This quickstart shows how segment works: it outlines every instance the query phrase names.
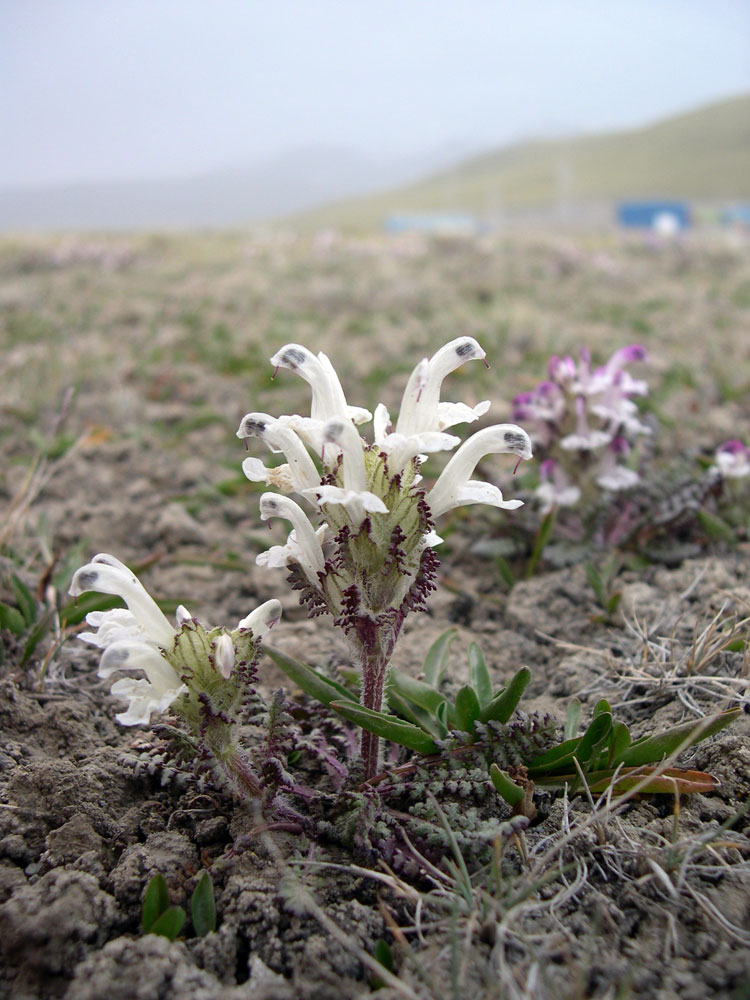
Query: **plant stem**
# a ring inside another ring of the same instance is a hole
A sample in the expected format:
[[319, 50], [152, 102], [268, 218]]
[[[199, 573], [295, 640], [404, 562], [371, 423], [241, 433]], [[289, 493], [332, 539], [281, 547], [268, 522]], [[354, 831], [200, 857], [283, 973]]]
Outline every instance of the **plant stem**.
[[[362, 681], [361, 702], [364, 707], [377, 711], [381, 709], [388, 658], [378, 648], [377, 650], [362, 650]], [[364, 781], [372, 778], [378, 773], [379, 765], [379, 737], [373, 733], [362, 729], [361, 742], [361, 753], [365, 769]]]

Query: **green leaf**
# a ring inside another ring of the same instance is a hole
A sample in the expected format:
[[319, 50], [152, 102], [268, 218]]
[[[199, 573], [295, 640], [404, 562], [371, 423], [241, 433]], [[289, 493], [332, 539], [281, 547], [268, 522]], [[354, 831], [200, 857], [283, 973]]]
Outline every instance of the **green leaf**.
[[86, 615], [92, 611], [104, 611], [124, 606], [122, 600], [116, 596], [103, 596], [92, 593], [87, 593], [64, 605], [60, 611], [60, 619], [62, 627], [69, 627], [77, 625], [84, 621]]
[[584, 567], [587, 580], [593, 591], [598, 604], [603, 607], [606, 603], [606, 595], [604, 585], [601, 576], [599, 572], [593, 563], [587, 562]]
[[480, 706], [483, 707], [491, 701], [493, 693], [491, 676], [480, 646], [472, 641], [468, 650], [468, 658], [470, 670], [471, 683], [477, 696]]
[[17, 575], [12, 574], [10, 582], [16, 599], [17, 606], [25, 621], [27, 627], [30, 627], [36, 619], [37, 613], [37, 604], [35, 598], [26, 586]]
[[351, 693], [342, 685], [326, 677], [306, 664], [271, 646], [264, 645], [263, 650], [290, 679], [307, 694], [325, 705], [330, 706], [332, 701], [343, 699], [354, 704], [359, 704]]
[[394, 971], [393, 954], [392, 950], [384, 939], [379, 939], [375, 944], [373, 954], [376, 960], [386, 969], [390, 972]]
[[508, 721], [515, 710], [531, 678], [531, 671], [526, 667], [522, 667], [514, 676], [505, 689], [498, 694], [480, 711], [479, 720], [483, 723], [490, 721], [496, 721], [504, 724]]
[[19, 610], [7, 604], [0, 603], [0, 628], [8, 630], [15, 635], [20, 636], [27, 630], [27, 624], [25, 618]]
[[527, 763], [529, 773], [533, 769], [535, 773], [545, 773], [553, 768], [557, 768], [562, 762], [571, 760], [580, 741], [581, 737], [575, 737], [565, 741], [537, 756]]
[[155, 922], [169, 907], [169, 898], [167, 885], [163, 876], [157, 873], [148, 884], [144, 896], [142, 907], [142, 918], [141, 922], [144, 933], [148, 933]]
[[614, 615], [620, 603], [622, 596], [621, 591], [617, 591], [610, 596], [606, 603], [605, 609], [610, 618]]
[[610, 712], [604, 711], [595, 716], [582, 737], [574, 754], [584, 770], [594, 755], [607, 740], [612, 728], [612, 716]]
[[512, 807], [518, 804], [524, 797], [524, 789], [511, 779], [509, 775], [500, 769], [496, 763], [492, 763], [490, 770], [490, 778], [494, 787], [505, 801]]
[[350, 701], [342, 702], [331, 701], [328, 706], [348, 720], [380, 737], [399, 744], [424, 755], [434, 754], [436, 750], [434, 740], [418, 727], [389, 715], [366, 708]]
[[31, 657], [38, 644], [52, 626], [54, 619], [54, 609], [47, 609], [40, 619], [34, 626], [29, 634], [25, 644], [20, 663], [21, 667], [25, 665]]
[[731, 527], [722, 519], [718, 516], [709, 512], [704, 509], [699, 509], [697, 513], [697, 517], [701, 526], [709, 537], [713, 540], [717, 540], [735, 543], [736, 539], [735, 533]]
[[593, 718], [595, 718], [599, 715], [604, 713], [608, 713], [611, 715], [612, 712], [610, 704], [606, 699], [600, 699], [596, 704], [593, 711]]
[[628, 728], [623, 722], [614, 722], [610, 736], [606, 764], [609, 767], [616, 766], [615, 763], [620, 761], [624, 752], [631, 743], [631, 736]]
[[432, 716], [425, 710], [408, 702], [392, 690], [387, 693], [388, 704], [391, 709], [408, 721], [414, 723], [436, 739], [443, 739], [447, 734], [447, 729], [437, 716]]
[[208, 872], [203, 872], [196, 886], [191, 899], [191, 913], [193, 926], [197, 936], [202, 937], [216, 929], [216, 907], [212, 880]]
[[553, 531], [557, 515], [557, 508], [553, 508], [544, 518], [541, 523], [536, 536], [533, 550], [526, 568], [526, 579], [532, 579], [538, 563]]
[[446, 732], [457, 728], [457, 719], [454, 707], [446, 699], [439, 707], [437, 713], [437, 717], [440, 724], [445, 728]]
[[186, 914], [183, 908], [178, 906], [172, 906], [163, 912], [152, 925], [149, 932], [147, 932], [167, 937], [170, 941], [174, 941], [181, 931], [186, 919]]
[[564, 735], [566, 740], [571, 740], [575, 738], [577, 734], [582, 708], [582, 704], [578, 698], [573, 698], [569, 704], [567, 711], [566, 719], [564, 729]]
[[700, 720], [687, 722], [656, 735], [644, 737], [632, 743], [613, 762], [613, 766], [621, 763], [627, 766], [640, 766], [659, 761], [675, 752], [681, 746], [688, 747], [720, 731], [736, 719], [742, 712], [741, 708], [728, 710]]
[[506, 559], [501, 555], [496, 556], [496, 565], [501, 578], [510, 591], [513, 588], [515, 581], [512, 568]]
[[465, 685], [458, 691], [455, 702], [455, 708], [458, 729], [469, 734], [473, 734], [474, 730], [474, 722], [479, 718], [480, 710], [480, 705], [475, 691], [471, 686]]
[[402, 698], [426, 710], [432, 715], [436, 715], [439, 707], [446, 699], [434, 686], [406, 675], [394, 668], [390, 668], [387, 673], [386, 680], [386, 697], [390, 698], [391, 691]]
[[443, 632], [431, 646], [426, 655], [423, 665], [424, 682], [437, 688], [441, 682], [447, 666], [447, 658], [452, 644], [457, 634], [457, 628], [449, 628]]

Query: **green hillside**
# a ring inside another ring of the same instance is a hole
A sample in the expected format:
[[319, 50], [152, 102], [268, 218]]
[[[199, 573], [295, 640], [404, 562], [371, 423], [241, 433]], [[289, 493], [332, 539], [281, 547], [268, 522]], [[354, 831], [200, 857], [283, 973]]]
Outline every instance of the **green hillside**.
[[553, 207], [563, 199], [571, 204], [584, 204], [628, 197], [674, 197], [712, 200], [750, 198], [750, 95], [743, 95], [634, 130], [543, 141], [526, 142], [478, 157], [412, 185], [360, 199], [337, 203], [304, 215], [300, 221], [351, 226], [379, 225], [387, 214], [397, 212], [463, 211], [485, 216], [503, 212], [520, 213]]

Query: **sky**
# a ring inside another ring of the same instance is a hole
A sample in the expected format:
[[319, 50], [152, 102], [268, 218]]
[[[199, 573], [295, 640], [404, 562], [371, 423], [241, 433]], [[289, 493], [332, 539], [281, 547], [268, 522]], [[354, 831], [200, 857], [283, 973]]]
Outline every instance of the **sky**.
[[635, 126], [723, 97], [750, 91], [750, 2], [744, 0], [361, 0], [0, 0], [0, 185], [182, 176], [237, 164], [256, 164], [296, 149], [335, 145], [390, 162], [447, 148], [474, 152], [532, 137]]

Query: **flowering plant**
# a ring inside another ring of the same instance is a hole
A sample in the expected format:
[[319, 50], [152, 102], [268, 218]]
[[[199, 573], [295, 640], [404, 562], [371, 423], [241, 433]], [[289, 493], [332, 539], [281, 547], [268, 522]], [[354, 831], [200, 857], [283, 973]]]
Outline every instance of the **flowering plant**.
[[117, 672], [145, 674], [145, 678], [128, 676], [115, 681], [111, 693], [129, 702], [127, 709], [115, 717], [124, 726], [148, 724], [152, 714], [170, 709], [183, 721], [194, 757], [205, 760], [219, 782], [226, 781], [232, 786], [257, 796], [261, 788], [250, 764], [238, 745], [234, 723], [253, 708], [255, 672], [261, 643], [282, 614], [279, 600], [271, 599], [252, 612], [231, 631], [220, 628], [206, 629], [181, 605], [178, 609], [174, 628], [131, 570], [112, 555], [100, 554], [74, 573], [69, 592], [74, 598], [89, 590], [121, 596], [128, 608], [89, 612], [85, 620], [95, 631], [81, 633], [79, 638], [103, 650], [98, 672], [105, 679]]
[[[485, 353], [475, 339], [462, 336], [418, 363], [408, 381], [395, 425], [382, 402], [374, 411], [372, 443], [361, 438], [356, 426], [372, 418], [368, 411], [348, 405], [337, 375], [327, 357], [296, 344], [285, 345], [270, 361], [277, 368], [288, 368], [306, 380], [312, 388], [311, 416], [287, 415], [275, 418], [263, 413], [248, 413], [237, 431], [239, 438], [260, 438], [272, 452], [283, 452], [287, 461], [278, 468], [268, 468], [256, 458], [247, 458], [242, 466], [249, 479], [277, 487], [282, 493], [264, 493], [260, 500], [261, 518], [282, 517], [293, 526], [286, 542], [258, 555], [259, 565], [289, 568], [288, 580], [313, 617], [327, 613], [346, 634], [360, 672], [362, 705], [373, 712], [381, 708], [386, 669], [408, 612], [425, 608], [425, 599], [434, 588], [438, 561], [433, 548], [441, 541], [434, 531], [435, 520], [457, 506], [481, 503], [514, 510], [522, 501], [505, 499], [497, 485], [470, 479], [479, 461], [487, 454], [512, 453], [520, 460], [531, 458], [531, 442], [525, 431], [511, 423], [482, 428], [463, 443], [447, 430], [457, 424], [474, 421], [490, 408], [487, 400], [475, 406], [439, 401], [443, 378], [469, 359], [485, 359]], [[421, 469], [429, 454], [453, 449], [460, 445], [431, 488], [424, 487]], [[378, 766], [378, 735], [364, 731], [361, 746], [366, 778], [374, 776]], [[295, 492], [310, 512], [290, 497]]]
[[650, 433], [650, 428], [639, 419], [637, 406], [632, 397], [647, 394], [648, 388], [645, 381], [634, 379], [625, 368], [626, 364], [646, 360], [646, 350], [641, 345], [629, 345], [616, 351], [605, 365], [592, 370], [590, 351], [582, 349], [577, 363], [571, 356], [550, 358], [547, 379], [530, 391], [516, 396], [513, 401], [512, 419], [531, 422], [531, 438], [544, 457], [540, 465], [540, 482], [535, 493], [544, 515], [557, 507], [575, 507], [586, 493], [590, 494], [597, 488], [613, 492], [630, 489], [639, 483], [639, 474], [625, 462], [633, 449], [633, 438]]

